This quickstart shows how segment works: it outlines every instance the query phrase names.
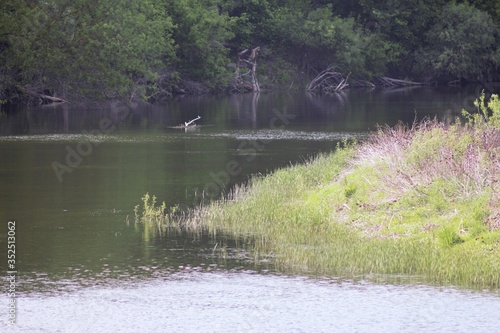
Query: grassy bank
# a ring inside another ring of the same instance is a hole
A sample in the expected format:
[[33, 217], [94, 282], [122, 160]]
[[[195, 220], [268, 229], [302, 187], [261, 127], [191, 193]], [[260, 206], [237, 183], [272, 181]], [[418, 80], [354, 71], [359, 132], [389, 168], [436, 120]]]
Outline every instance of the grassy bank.
[[273, 255], [279, 268], [283, 270], [352, 277], [370, 274], [387, 274], [416, 276], [430, 282], [477, 287], [500, 288], [500, 102], [496, 99], [489, 103], [492, 110], [482, 105], [483, 113], [470, 118], [467, 125], [446, 126], [436, 121], [425, 121], [410, 127], [402, 125], [381, 129], [365, 142], [337, 149], [335, 153], [318, 157], [309, 163], [279, 170], [267, 177], [253, 180], [249, 186], [235, 188], [226, 200], [213, 202], [181, 220], [163, 216], [164, 208], [158, 209], [146, 202], [142, 219], [174, 224], [194, 230], [206, 229], [215, 234], [220, 233], [247, 240], [255, 257]]

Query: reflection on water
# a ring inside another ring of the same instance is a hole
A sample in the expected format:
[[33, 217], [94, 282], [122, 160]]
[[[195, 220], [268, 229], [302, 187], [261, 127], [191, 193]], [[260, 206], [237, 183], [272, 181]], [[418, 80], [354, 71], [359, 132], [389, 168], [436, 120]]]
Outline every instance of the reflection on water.
[[[131, 309], [141, 303], [144, 311], [160, 315], [160, 309], [164, 309], [163, 318], [183, 318], [194, 321], [190, 314], [183, 317], [172, 304], [179, 302], [179, 309], [193, 308], [197, 313], [209, 310], [211, 304], [228, 318], [216, 318], [213, 325], [226, 325], [232, 332], [238, 320], [230, 321], [229, 316], [242, 316], [251, 309], [264, 309], [250, 297], [252, 293], [247, 284], [263, 295], [274, 287], [292, 294], [294, 288], [300, 288], [296, 295], [305, 302], [303, 306], [271, 295], [267, 301], [270, 308], [268, 315], [284, 319], [261, 321], [255, 330], [281, 330], [287, 322], [298, 324], [286, 327], [313, 327], [322, 323], [307, 321], [298, 309], [320, 313], [323, 318], [337, 312], [340, 331], [345, 306], [342, 302], [354, 293], [361, 307], [366, 302], [359, 289], [341, 288], [273, 276], [262, 276], [222, 273], [236, 271], [273, 272], [272, 260], [254, 263], [233, 239], [211, 239], [205, 235], [168, 235], [161, 238], [134, 222], [134, 207], [142, 203], [140, 199], [147, 191], [169, 206], [178, 205], [184, 208], [199, 204], [200, 193], [215, 188], [214, 197], [254, 175], [268, 173], [275, 169], [306, 160], [319, 153], [333, 151], [338, 141], [352, 137], [362, 137], [379, 124], [411, 123], [416, 117], [435, 116], [441, 119], [453, 119], [462, 108], [471, 106], [477, 91], [452, 90], [438, 91], [426, 88], [396, 91], [354, 91], [332, 96], [269, 94], [186, 98], [155, 106], [113, 103], [107, 106], [81, 108], [66, 105], [53, 108], [27, 109], [0, 113], [0, 221], [16, 220], [17, 265], [19, 272], [19, 295], [24, 295], [19, 307], [19, 320], [24, 329], [47, 327], [47, 331], [66, 326], [81, 310], [96, 321], [87, 323], [90, 331], [106, 331], [111, 323], [105, 313], [114, 306], [125, 323]], [[186, 132], [172, 127], [183, 123], [201, 115], [198, 130]], [[137, 323], [153, 331], [160, 321], [148, 321], [146, 316], [135, 316]], [[369, 304], [376, 308], [375, 294], [381, 287], [371, 286], [364, 291], [375, 298]], [[238, 173], [223, 175], [229, 162], [238, 164]], [[187, 269], [217, 274], [177, 275]], [[431, 297], [447, 295], [433, 289], [418, 297]], [[7, 229], [0, 230], [0, 246], [5, 246]], [[63, 308], [72, 310], [57, 319], [49, 313], [57, 313]], [[383, 325], [372, 313], [364, 322]], [[181, 299], [175, 288], [179, 288], [194, 297]], [[241, 312], [228, 311], [231, 303], [240, 304]], [[357, 327], [362, 323], [351, 318], [346, 327]], [[49, 311], [42, 316], [37, 309], [43, 303]], [[400, 328], [393, 320], [392, 326], [379, 326], [390, 330]], [[283, 114], [294, 115], [285, 121], [277, 122]], [[53, 298], [44, 296], [59, 292], [66, 296]], [[98, 295], [103, 295], [102, 302], [89, 301]], [[136, 331], [129, 321], [124, 331]], [[179, 326], [194, 332], [197, 326]], [[461, 324], [460, 312], [452, 320]], [[1, 260], [0, 267], [5, 271], [6, 260]], [[212, 291], [219, 301], [211, 301]], [[250, 321], [260, 321], [250, 313]], [[410, 288], [408, 294], [421, 292]], [[60, 178], [53, 166], [59, 166]], [[206, 318], [195, 322], [207, 324]], [[221, 331], [212, 326], [207, 331]], [[408, 313], [398, 319], [407, 320]], [[318, 302], [309, 296], [309, 289]], [[95, 308], [104, 311], [98, 316]], [[317, 332], [327, 328], [320, 325]], [[498, 299], [492, 303], [498, 308]], [[324, 324], [334, 325], [333, 320]]]
[[[38, 294], [49, 295], [71, 292], [94, 286], [111, 286], [128, 285], [155, 279], [164, 279], [179, 271], [216, 272], [240, 271], [249, 269], [260, 272], [268, 272], [272, 270], [272, 263], [265, 259], [255, 262], [248, 252], [242, 248], [242, 244], [230, 239], [209, 237], [206, 233], [190, 234], [172, 231], [161, 237], [139, 224], [132, 227], [143, 236], [139, 239], [130, 239], [125, 253], [115, 251], [109, 252], [97, 259], [95, 254], [79, 253], [73, 253], [69, 256], [51, 259], [53, 265], [62, 267], [58, 269], [54, 268], [49, 272], [26, 272], [19, 281], [17, 286], [19, 291], [24, 295], [34, 295]], [[122, 236], [119, 231], [114, 237]], [[63, 244], [67, 249], [71, 248], [67, 244]], [[87, 248], [85, 252], [92, 251]]]

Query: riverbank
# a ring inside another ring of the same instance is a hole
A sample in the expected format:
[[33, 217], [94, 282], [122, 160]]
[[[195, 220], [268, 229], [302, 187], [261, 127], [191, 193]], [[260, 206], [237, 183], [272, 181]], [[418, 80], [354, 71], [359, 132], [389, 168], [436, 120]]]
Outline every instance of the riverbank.
[[481, 104], [483, 113], [488, 110], [491, 114], [487, 123], [481, 115], [470, 118], [468, 124], [447, 126], [437, 121], [427, 120], [409, 127], [404, 125], [382, 128], [367, 141], [359, 144], [348, 144], [332, 154], [320, 156], [308, 163], [279, 170], [267, 177], [253, 180], [249, 186], [235, 188], [226, 200], [213, 202], [195, 211], [187, 218], [180, 220], [159, 214], [165, 207], [155, 210], [154, 203], [145, 202], [143, 219], [174, 224], [194, 231], [204, 229], [214, 234], [225, 234], [238, 239], [248, 245], [255, 259], [272, 256], [278, 268], [282, 270], [351, 277], [384, 274], [415, 276], [431, 283], [493, 288], [500, 288], [500, 103], [497, 99], [489, 103], [492, 110]]

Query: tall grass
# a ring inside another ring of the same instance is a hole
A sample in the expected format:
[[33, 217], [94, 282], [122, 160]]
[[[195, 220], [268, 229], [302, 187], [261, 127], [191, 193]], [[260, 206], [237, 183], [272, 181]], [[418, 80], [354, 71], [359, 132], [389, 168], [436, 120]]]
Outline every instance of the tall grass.
[[431, 282], [477, 287], [500, 288], [500, 133], [499, 122], [493, 121], [500, 113], [499, 97], [493, 97], [486, 109], [488, 115], [472, 116], [467, 125], [446, 126], [436, 120], [428, 120], [408, 126], [382, 127], [366, 142], [337, 149], [335, 153], [321, 156], [305, 164], [279, 170], [267, 177], [254, 179], [250, 185], [235, 188], [224, 200], [216, 201], [193, 211], [176, 224], [192, 230], [206, 229], [215, 236], [221, 233], [248, 240], [255, 258], [272, 255], [279, 270], [353, 277], [374, 274], [387, 274], [417, 276]]

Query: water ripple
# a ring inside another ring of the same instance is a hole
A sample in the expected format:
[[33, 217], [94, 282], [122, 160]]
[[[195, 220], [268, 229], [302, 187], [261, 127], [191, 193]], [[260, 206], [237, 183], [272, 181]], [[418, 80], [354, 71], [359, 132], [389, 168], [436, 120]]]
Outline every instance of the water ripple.
[[315, 132], [282, 130], [240, 130], [236, 131], [225, 131], [209, 133], [168, 133], [153, 135], [117, 135], [95, 134], [63, 134], [29, 135], [0, 136], [0, 141], [9, 142], [63, 143], [66, 142], [91, 142], [96, 144], [105, 142], [118, 143], [133, 143], [176, 142], [188, 140], [215, 139], [254, 140], [266, 141], [281, 140], [322, 141], [335, 141], [352, 138], [359, 138], [364, 137], [368, 134], [359, 132]]
[[[241, 272], [216, 272], [208, 273], [183, 271], [149, 281], [131, 281], [110, 286], [96, 286], [67, 293], [52, 295], [33, 295], [19, 298], [17, 324], [9, 328], [11, 332], [225, 332], [496, 332], [500, 326], [500, 299], [492, 294], [431, 287], [411, 286], [377, 285], [365, 282], [355, 283], [347, 281], [325, 280]], [[4, 295], [0, 295], [0, 307], [7, 309], [8, 300]], [[6, 316], [1, 316], [0, 324], [6, 327]]]

